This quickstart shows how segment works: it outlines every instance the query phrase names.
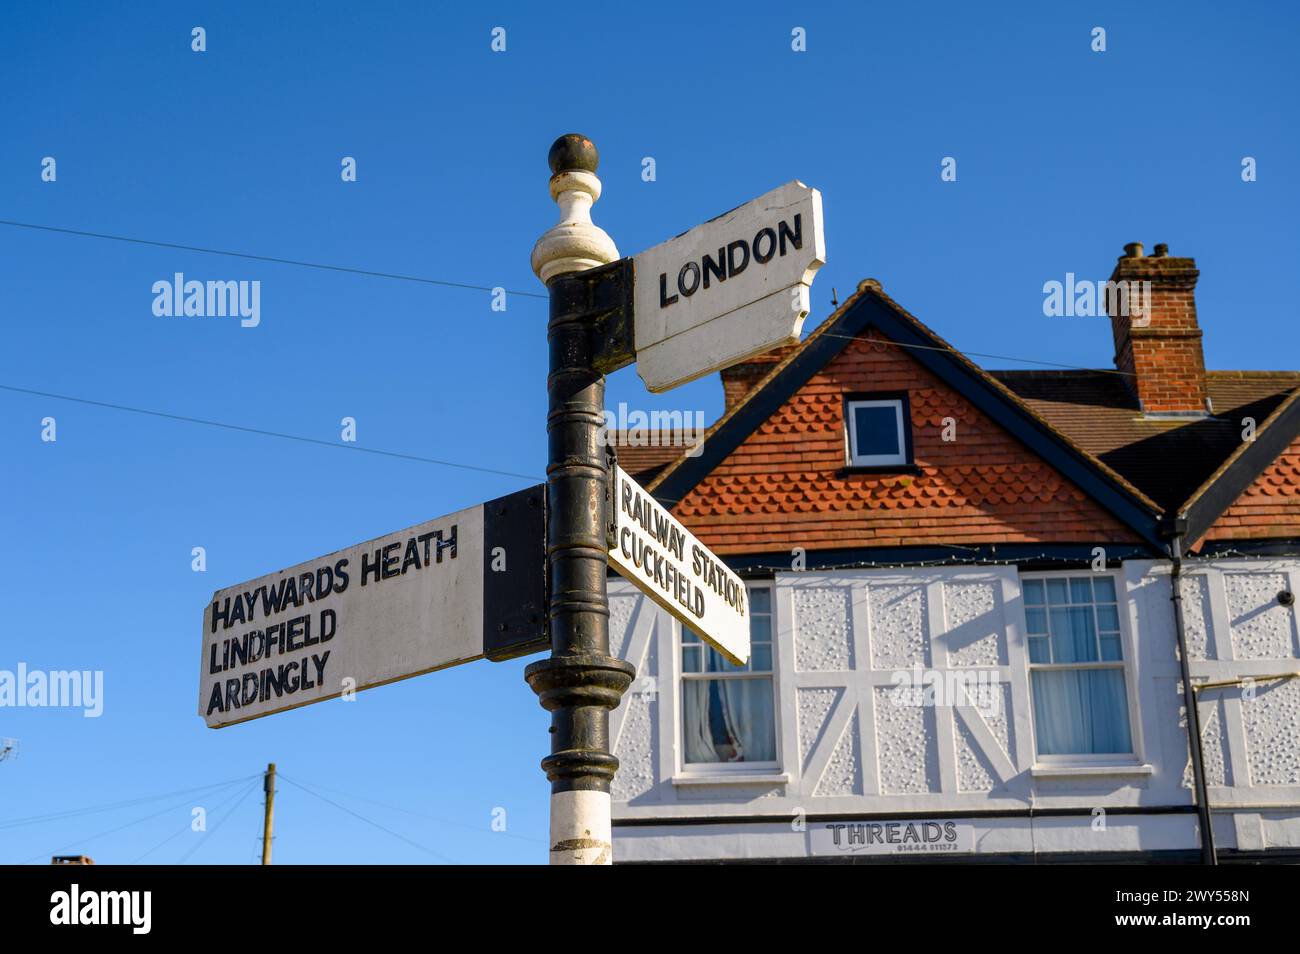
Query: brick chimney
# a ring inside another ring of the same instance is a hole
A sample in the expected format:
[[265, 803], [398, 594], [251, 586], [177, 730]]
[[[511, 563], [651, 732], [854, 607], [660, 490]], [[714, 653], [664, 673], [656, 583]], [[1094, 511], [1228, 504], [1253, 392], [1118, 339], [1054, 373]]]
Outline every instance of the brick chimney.
[[721, 370], [720, 375], [723, 384], [725, 404], [724, 413], [728, 412], [751, 392], [757, 383], [771, 371], [773, 367], [787, 356], [793, 346], [784, 346], [756, 356], [740, 363]]
[[[1204, 415], [1207, 411], [1206, 376], [1200, 330], [1196, 314], [1194, 291], [1199, 274], [1194, 259], [1170, 257], [1165, 244], [1156, 244], [1153, 256], [1144, 256], [1142, 243], [1129, 243], [1113, 270], [1111, 282], [1123, 283], [1128, 295], [1111, 295], [1109, 304], [1115, 347], [1115, 366], [1128, 375], [1125, 379], [1146, 415]], [[1120, 308], [1127, 296], [1127, 309]]]

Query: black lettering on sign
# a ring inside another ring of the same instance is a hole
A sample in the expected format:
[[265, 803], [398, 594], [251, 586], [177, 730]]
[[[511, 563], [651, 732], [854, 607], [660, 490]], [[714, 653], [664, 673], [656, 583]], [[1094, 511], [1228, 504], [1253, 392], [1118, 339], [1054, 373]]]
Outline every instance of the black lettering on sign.
[[[729, 277], [733, 277], [744, 271], [749, 264], [750, 254], [748, 242], [741, 240], [727, 244], [727, 260]], [[736, 252], [743, 252], [743, 256], [737, 265]]]
[[703, 267], [703, 285], [706, 289], [710, 287], [710, 274], [719, 281], [725, 281], [727, 274], [727, 269], [724, 248], [719, 248], [716, 261], [707, 254], [705, 254], [702, 261]]
[[660, 308], [666, 308], [679, 301], [679, 296], [689, 298], [702, 288], [708, 290], [715, 280], [719, 284], [744, 272], [751, 261], [763, 266], [777, 256], [786, 257], [791, 247], [797, 251], [803, 249], [802, 216], [800, 212], [794, 215], [792, 223], [780, 219], [775, 228], [763, 227], [751, 239], [737, 239], [718, 249], [716, 257], [710, 253], [703, 253], [699, 262], [687, 261], [681, 266], [676, 279], [676, 294], [669, 294], [668, 272], [659, 275], [659, 292]]
[[226, 713], [272, 699], [272, 693], [277, 698], [312, 689], [324, 685], [326, 670], [331, 651], [327, 650], [322, 653], [314, 653], [302, 659], [267, 667], [214, 683], [206, 710], [209, 716], [214, 712]]
[[786, 242], [788, 237], [795, 249], [802, 249], [802, 230], [801, 215], [797, 214], [794, 217], [794, 229], [793, 233], [784, 221], [779, 223], [780, 249], [780, 255], [785, 256], [787, 252]]
[[383, 556], [382, 579], [388, 579], [399, 574], [396, 567], [398, 561], [396, 556], [389, 556], [392, 552], [402, 548], [400, 543], [394, 543], [383, 547]]
[[667, 296], [667, 273], [661, 273], [660, 278], [660, 306], [663, 308], [679, 300], [677, 295]]
[[[692, 296], [699, 288], [701, 281], [701, 272], [699, 266], [694, 262], [686, 262], [679, 272], [677, 284], [679, 292], [686, 297]], [[689, 274], [694, 277], [688, 289], [685, 277]]]
[[375, 584], [380, 581], [380, 550], [376, 549], [373, 553], [373, 559], [370, 553], [362, 553], [362, 560], [361, 585], [364, 587], [367, 583], [370, 576], [373, 572]]

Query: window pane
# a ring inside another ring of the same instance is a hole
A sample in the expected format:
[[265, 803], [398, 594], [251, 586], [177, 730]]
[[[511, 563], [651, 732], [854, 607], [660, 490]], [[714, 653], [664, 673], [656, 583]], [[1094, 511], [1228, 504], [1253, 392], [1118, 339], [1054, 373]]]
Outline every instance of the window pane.
[[699, 646], [684, 646], [682, 653], [682, 672], [701, 672], [701, 663]]
[[771, 590], [765, 587], [748, 590], [750, 614], [762, 614], [771, 612]]
[[746, 665], [735, 665], [709, 646], [706, 650], [706, 660], [705, 664], [707, 672], [743, 672], [750, 668]]
[[1132, 749], [1123, 671], [1117, 668], [1097, 670], [1033, 670], [1031, 674], [1037, 748], [1039, 755], [1104, 754], [1131, 753]]
[[1053, 659], [1057, 663], [1089, 662], [1098, 660], [1092, 607], [1088, 606], [1079, 607], [1071, 606], [1050, 609], [1050, 619]]
[[1047, 623], [1047, 614], [1045, 609], [1039, 608], [1026, 608], [1026, 620], [1029, 633], [1037, 635], [1044, 635], [1048, 632]]
[[772, 667], [772, 650], [770, 644], [755, 644], [752, 648], [750, 668], [755, 671], [771, 671]]
[[1096, 578], [1094, 582], [1095, 586], [1096, 599], [1100, 602], [1116, 602], [1116, 594], [1113, 577], [1103, 575]]
[[686, 763], [755, 762], [776, 761], [772, 682], [770, 678], [721, 680], [687, 680], [682, 682], [684, 749]]
[[1040, 605], [1044, 604], [1044, 595], [1043, 584], [1041, 580], [1036, 580], [1031, 579], [1023, 581], [1023, 587], [1024, 599], [1027, 604]]
[[1064, 605], [1069, 603], [1068, 592], [1068, 585], [1066, 579], [1054, 578], [1046, 580], [1047, 588], [1048, 602], [1053, 605]]
[[751, 615], [750, 619], [751, 641], [758, 641], [771, 642], [771, 616], [757, 616]]
[[1071, 595], [1071, 602], [1084, 604], [1092, 602], [1092, 590], [1091, 581], [1088, 577], [1070, 579]]
[[1119, 633], [1104, 633], [1100, 635], [1101, 649], [1101, 657], [1103, 661], [1118, 661], [1122, 659], [1122, 645]]
[[898, 423], [898, 412], [894, 403], [882, 405], [854, 405], [852, 410], [855, 433], [855, 444], [857, 456], [899, 456], [902, 452]]
[[1051, 663], [1048, 639], [1045, 637], [1037, 637], [1028, 639], [1030, 660], [1031, 663]]
[[682, 640], [683, 644], [698, 644], [700, 641], [698, 635], [688, 628], [684, 627], [682, 629]]
[[1105, 631], [1116, 632], [1120, 630], [1119, 619], [1116, 606], [1102, 604], [1097, 606], [1098, 624], [1098, 630]]

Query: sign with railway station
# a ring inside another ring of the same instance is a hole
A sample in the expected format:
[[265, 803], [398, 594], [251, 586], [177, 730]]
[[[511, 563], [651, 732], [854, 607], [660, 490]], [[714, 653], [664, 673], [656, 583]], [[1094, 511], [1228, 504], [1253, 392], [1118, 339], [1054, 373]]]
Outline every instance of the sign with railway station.
[[619, 466], [611, 468], [611, 512], [608, 552], [610, 563], [658, 605], [724, 655], [732, 664], [745, 665], [750, 652], [748, 597], [743, 580], [701, 543], [690, 531]]

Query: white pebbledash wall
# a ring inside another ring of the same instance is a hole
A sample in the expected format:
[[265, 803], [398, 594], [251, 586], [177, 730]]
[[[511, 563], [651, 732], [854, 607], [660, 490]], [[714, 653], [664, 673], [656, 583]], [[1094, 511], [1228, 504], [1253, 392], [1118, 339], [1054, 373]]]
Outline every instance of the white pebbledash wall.
[[[773, 582], [778, 768], [743, 771], [682, 765], [678, 624], [624, 581], [610, 580], [611, 647], [638, 667], [638, 679], [610, 722], [620, 764], [613, 788], [615, 856], [620, 861], [792, 858], [849, 853], [833, 845], [828, 826], [839, 818], [952, 822], [956, 854], [1194, 851], [1197, 819], [1192, 813], [1137, 814], [1130, 809], [1191, 805], [1191, 779], [1167, 561], [1137, 561], [1111, 571], [1119, 594], [1135, 755], [1124, 763], [1051, 765], [1035, 759], [1020, 574], [1016, 567], [951, 567], [778, 574]], [[1300, 848], [1300, 679], [1206, 692], [1201, 703], [1207, 772], [1219, 849]], [[1279, 590], [1300, 591], [1300, 561], [1240, 559], [1184, 562], [1184, 614], [1194, 676], [1214, 681], [1300, 670], [1296, 609], [1278, 604]], [[994, 711], [958, 706], [898, 706], [892, 701], [895, 673], [914, 668], [997, 674]]]

